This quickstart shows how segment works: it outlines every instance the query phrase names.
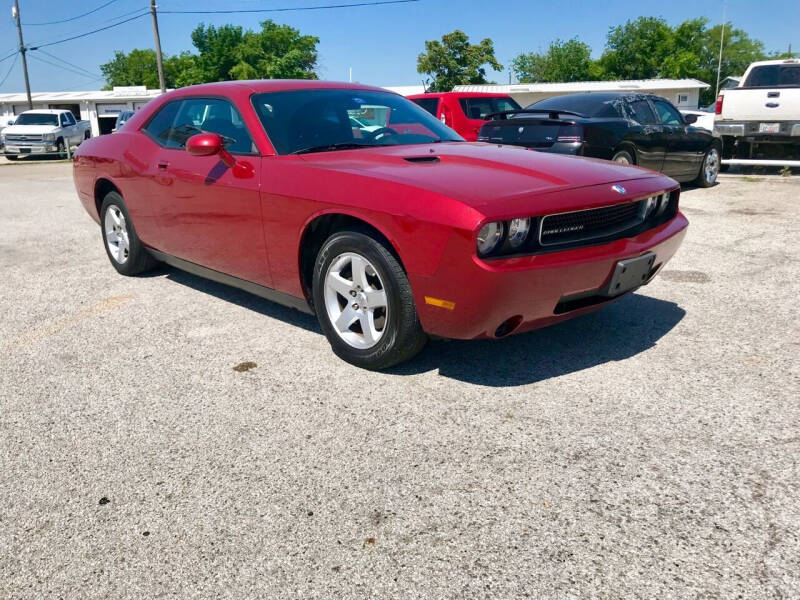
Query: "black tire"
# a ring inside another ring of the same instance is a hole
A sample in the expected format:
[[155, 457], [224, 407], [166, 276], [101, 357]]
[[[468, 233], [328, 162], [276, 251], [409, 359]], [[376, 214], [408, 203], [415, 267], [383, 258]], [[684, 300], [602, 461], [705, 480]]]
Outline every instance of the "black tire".
[[[332, 234], [319, 251], [314, 268], [312, 296], [319, 323], [335, 354], [353, 365], [372, 370], [384, 369], [408, 360], [420, 352], [427, 342], [427, 336], [422, 329], [407, 276], [398, 260], [385, 245], [376, 239], [368, 231], [346, 230]], [[366, 349], [356, 348], [341, 337], [332, 321], [326, 304], [325, 283], [328, 271], [334, 261], [345, 253], [356, 254], [366, 259], [374, 268], [385, 290], [387, 309], [382, 335], [374, 346]]]
[[86, 131], [84, 134], [84, 140], [86, 140], [90, 139], [91, 135], [90, 131]]
[[15, 155], [5, 155], [6, 159], [7, 159], [10, 161], [14, 161], [18, 160], [19, 157]]
[[626, 150], [618, 150], [612, 157], [612, 162], [624, 164], [634, 165], [636, 164], [635, 159], [632, 153]]
[[58, 157], [65, 157], [66, 155], [66, 148], [64, 140], [61, 138], [59, 138], [56, 143], [56, 150]]
[[[149, 253], [139, 239], [137, 235], [131, 218], [122, 196], [118, 192], [112, 191], [105, 196], [100, 210], [101, 238], [107, 255], [113, 267], [122, 275], [131, 276], [145, 272], [153, 268], [158, 263]], [[123, 262], [119, 261], [112, 253], [107, 242], [105, 229], [106, 215], [110, 207], [117, 207], [124, 217], [128, 243], [127, 256]]]
[[698, 187], [707, 188], [714, 186], [717, 181], [717, 176], [720, 170], [721, 160], [721, 154], [716, 146], [712, 146], [704, 155], [697, 177], [692, 183]]

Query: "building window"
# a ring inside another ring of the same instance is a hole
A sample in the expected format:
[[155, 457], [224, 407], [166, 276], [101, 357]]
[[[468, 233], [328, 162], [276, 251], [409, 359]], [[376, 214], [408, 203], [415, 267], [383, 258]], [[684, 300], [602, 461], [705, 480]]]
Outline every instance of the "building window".
[[687, 104], [689, 100], [689, 98], [687, 94], [679, 94], [678, 97], [678, 104]]

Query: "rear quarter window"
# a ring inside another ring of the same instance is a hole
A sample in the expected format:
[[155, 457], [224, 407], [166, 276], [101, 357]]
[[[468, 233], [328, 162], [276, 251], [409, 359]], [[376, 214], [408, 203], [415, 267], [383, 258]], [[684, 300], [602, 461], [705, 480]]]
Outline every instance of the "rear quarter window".
[[436, 116], [438, 107], [439, 99], [437, 98], [421, 98], [417, 99], [413, 99], [412, 101], [424, 109], [429, 113], [434, 116]]

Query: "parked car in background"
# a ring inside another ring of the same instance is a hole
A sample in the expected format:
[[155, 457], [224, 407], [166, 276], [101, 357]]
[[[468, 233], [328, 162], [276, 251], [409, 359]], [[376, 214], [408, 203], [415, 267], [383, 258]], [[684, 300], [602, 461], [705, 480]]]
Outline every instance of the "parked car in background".
[[422, 107], [446, 125], [452, 128], [467, 141], [475, 141], [482, 126], [490, 114], [505, 111], [519, 109], [520, 105], [508, 95], [499, 94], [456, 92], [432, 93], [408, 96], [408, 99]]
[[724, 158], [744, 158], [765, 159], [800, 158], [800, 58], [754, 62], [748, 67], [738, 87], [721, 90], [716, 103], [715, 129], [723, 136]]
[[47, 109], [38, 109], [26, 111], [17, 116], [13, 124], [4, 129], [2, 133], [4, 144], [3, 154], [10, 160], [15, 160], [19, 157], [36, 154], [55, 154], [62, 155], [66, 154], [68, 145], [73, 146], [79, 145], [86, 139], [91, 137], [90, 121], [77, 121], [71, 111], [67, 110]]
[[[159, 261], [241, 288], [297, 309], [314, 312], [335, 353], [353, 364], [378, 370], [409, 359], [424, 346], [428, 334], [448, 338], [496, 338], [562, 321], [599, 308], [650, 281], [678, 249], [688, 222], [678, 210], [680, 190], [674, 179], [630, 166], [467, 142], [423, 109], [396, 93], [362, 85], [309, 81], [266, 80], [204, 84], [173, 91], [149, 102], [115, 135], [97, 137], [82, 145], [75, 154], [74, 177], [81, 203], [100, 227], [99, 238], [113, 267], [124, 276], [142, 273]], [[370, 116], [364, 129], [354, 128], [352, 119]], [[379, 117], [389, 124], [370, 131]]]
[[606, 159], [623, 164], [633, 164], [661, 172], [681, 182], [693, 181], [704, 188], [715, 184], [720, 167], [721, 143], [719, 137], [708, 131], [694, 126], [695, 115], [684, 116], [666, 99], [654, 95], [622, 92], [569, 94], [545, 99], [520, 110], [496, 114], [482, 127], [478, 141], [517, 145], [541, 151]]
[[685, 116], [690, 115], [694, 115], [696, 119], [693, 124], [697, 127], [705, 129], [709, 131], [714, 131], [715, 111], [715, 103], [709, 106], [697, 109], [680, 109], [681, 114]]
[[112, 129], [112, 133], [118, 131], [135, 113], [135, 111], [128, 110], [124, 110], [119, 113], [115, 121], [114, 127]]

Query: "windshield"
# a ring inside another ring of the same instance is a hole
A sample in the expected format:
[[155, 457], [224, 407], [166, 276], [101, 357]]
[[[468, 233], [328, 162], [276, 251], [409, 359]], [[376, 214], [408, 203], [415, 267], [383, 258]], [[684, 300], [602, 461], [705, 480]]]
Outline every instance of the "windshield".
[[345, 89], [315, 89], [264, 93], [253, 96], [253, 105], [276, 151], [281, 155], [310, 151], [322, 151], [348, 148], [420, 144], [445, 141], [464, 141], [461, 137], [414, 103], [391, 92]]
[[58, 117], [56, 114], [36, 113], [25, 113], [18, 116], [14, 124], [17, 125], [47, 125], [58, 126]]
[[754, 67], [751, 71], [745, 83], [742, 87], [800, 87], [800, 64], [786, 64], [782, 65], [769, 65]]
[[511, 98], [505, 97], [476, 97], [472, 98], [461, 98], [459, 101], [466, 116], [471, 119], [475, 119], [486, 120], [487, 115], [495, 113], [516, 110], [521, 108], [519, 104]]

